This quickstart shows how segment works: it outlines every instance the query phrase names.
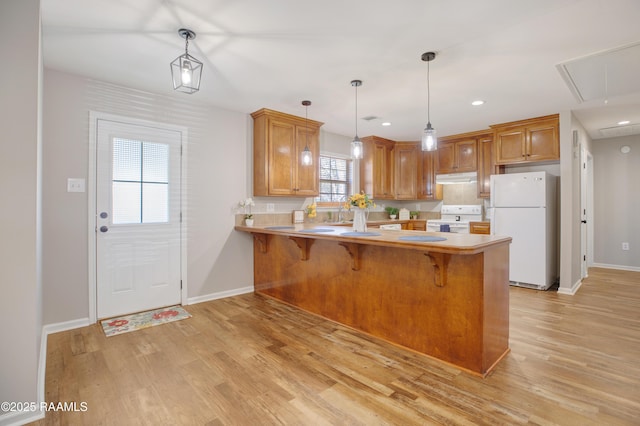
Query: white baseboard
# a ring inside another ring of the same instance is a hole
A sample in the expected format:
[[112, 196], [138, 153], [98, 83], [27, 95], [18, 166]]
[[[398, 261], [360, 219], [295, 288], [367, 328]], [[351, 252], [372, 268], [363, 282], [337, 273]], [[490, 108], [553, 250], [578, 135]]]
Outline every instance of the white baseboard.
[[44, 418], [44, 412], [37, 410], [39, 411], [21, 412], [12, 412], [0, 415], [0, 426], [19, 426], [27, 424]]
[[248, 286], [246, 287], [236, 289], [213, 293], [201, 296], [192, 297], [187, 299], [187, 304], [189, 305], [230, 297], [243, 294], [250, 293], [254, 291], [254, 286]]
[[612, 269], [630, 271], [640, 272], [640, 267], [627, 266], [623, 265], [604, 264], [598, 263], [594, 263], [588, 266], [592, 267], [596, 267], [601, 268]]
[[49, 335], [55, 333], [69, 330], [84, 327], [92, 324], [88, 317], [59, 323], [48, 324], [43, 327], [43, 334]]
[[582, 285], [582, 279], [580, 279], [572, 285], [571, 288], [567, 288], [563, 287], [562, 286], [558, 287], [557, 293], [562, 294], [574, 296]]
[[46, 358], [48, 334], [45, 330], [46, 326], [43, 326], [41, 334], [40, 352], [37, 376], [37, 401], [32, 401], [37, 403], [37, 410], [26, 412], [10, 412], [0, 416], [0, 426], [18, 426], [39, 420], [45, 417], [45, 413], [40, 408], [45, 399]]

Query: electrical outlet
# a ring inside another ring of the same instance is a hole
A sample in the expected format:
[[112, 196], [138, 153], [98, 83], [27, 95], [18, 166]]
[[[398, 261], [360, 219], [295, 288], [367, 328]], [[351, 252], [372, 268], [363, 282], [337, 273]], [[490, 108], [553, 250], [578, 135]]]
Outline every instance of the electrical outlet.
[[267, 203], [266, 206], [266, 211], [270, 213], [275, 211], [275, 208], [273, 203]]
[[627, 242], [622, 242], [622, 250], [626, 250], [625, 251], [629, 250], [629, 243]]

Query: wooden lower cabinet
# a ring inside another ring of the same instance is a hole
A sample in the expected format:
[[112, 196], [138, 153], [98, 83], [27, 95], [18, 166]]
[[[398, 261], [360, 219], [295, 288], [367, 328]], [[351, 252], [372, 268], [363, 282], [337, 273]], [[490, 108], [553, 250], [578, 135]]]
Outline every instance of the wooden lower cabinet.
[[407, 230], [427, 231], [426, 230], [426, 220], [421, 220], [417, 219], [419, 220], [410, 220], [407, 225]]
[[490, 222], [484, 221], [482, 222], [470, 222], [470, 233], [473, 234], [485, 234], [489, 235], [491, 233], [490, 226]]
[[441, 360], [483, 377], [509, 352], [509, 298], [508, 265], [509, 239], [477, 241], [475, 236], [457, 234], [456, 241], [470, 241], [466, 248], [403, 245], [396, 238], [404, 232], [413, 236], [409, 231], [386, 232], [381, 238], [336, 238], [325, 235], [312, 236], [293, 231], [285, 235], [261, 234], [261, 229], [241, 228], [254, 235], [254, 285], [257, 292], [388, 341]]

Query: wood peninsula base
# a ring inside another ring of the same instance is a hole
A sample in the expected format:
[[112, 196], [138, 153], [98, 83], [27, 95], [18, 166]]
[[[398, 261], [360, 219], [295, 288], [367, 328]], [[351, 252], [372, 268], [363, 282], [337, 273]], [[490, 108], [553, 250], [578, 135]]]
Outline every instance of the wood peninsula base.
[[[239, 226], [238, 230], [249, 232], [254, 236], [254, 291], [385, 340], [441, 360], [483, 377], [509, 352], [509, 299], [508, 262], [510, 238], [475, 235], [428, 233], [413, 231], [379, 231], [380, 237], [342, 237], [346, 229], [338, 227], [330, 233], [306, 233], [303, 228], [280, 231]], [[446, 235], [447, 241], [439, 243], [407, 243], [398, 240], [400, 235]]]

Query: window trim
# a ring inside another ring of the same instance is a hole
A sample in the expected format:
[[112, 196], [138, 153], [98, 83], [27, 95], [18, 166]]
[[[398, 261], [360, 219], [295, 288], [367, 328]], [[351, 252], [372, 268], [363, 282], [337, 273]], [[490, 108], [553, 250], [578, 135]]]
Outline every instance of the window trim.
[[[354, 183], [353, 179], [355, 163], [353, 159], [347, 154], [336, 153], [332, 152], [320, 152], [318, 160], [318, 172], [320, 176], [320, 172], [321, 162], [320, 157], [326, 157], [339, 159], [347, 161], [347, 168], [348, 166], [347, 175], [347, 197], [353, 190]], [[314, 199], [318, 208], [335, 208], [340, 207], [341, 202], [323, 202], [319, 201], [320, 195]], [[319, 183], [323, 181], [328, 181], [319, 178]], [[349, 173], [349, 168], [351, 169], [351, 173]]]

